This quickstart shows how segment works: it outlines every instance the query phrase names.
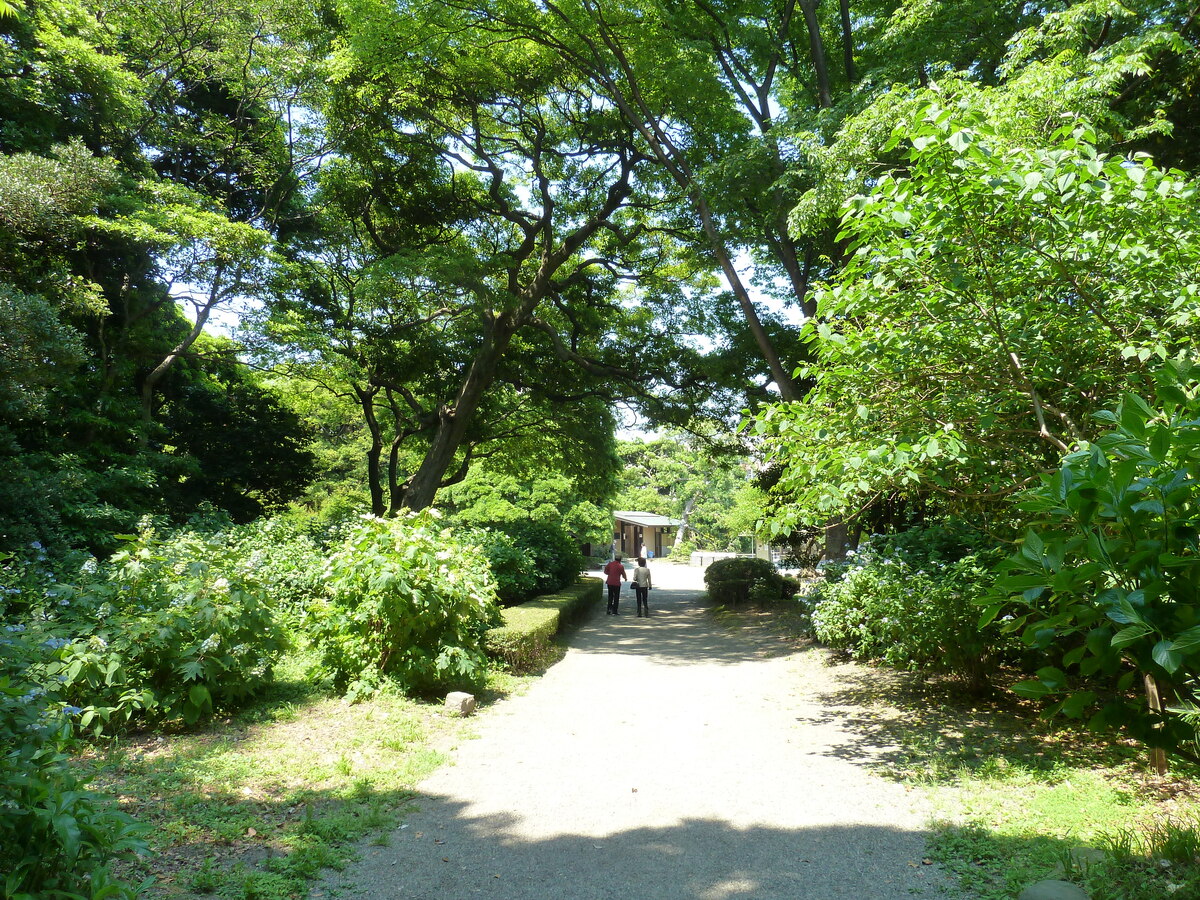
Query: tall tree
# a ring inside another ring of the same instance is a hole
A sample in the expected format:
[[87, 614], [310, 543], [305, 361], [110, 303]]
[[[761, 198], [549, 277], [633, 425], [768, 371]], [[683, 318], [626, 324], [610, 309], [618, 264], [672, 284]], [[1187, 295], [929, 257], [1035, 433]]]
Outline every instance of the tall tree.
[[[431, 6], [391, 9], [364, 3], [346, 15], [346, 43], [329, 62], [334, 75], [324, 111], [331, 134], [341, 135], [338, 161], [323, 174], [323, 192], [338, 210], [297, 263], [325, 271], [291, 305], [311, 322], [326, 319], [347, 338], [331, 349], [354, 361], [355, 392], [372, 433], [370, 480], [376, 509], [427, 507], [441, 486], [460, 480], [480, 446], [524, 416], [526, 427], [543, 420], [545, 405], [650, 392], [654, 384], [686, 381], [691, 375], [678, 367], [683, 348], [656, 327], [651, 308], [680, 301], [681, 291], [654, 274], [675, 260], [671, 236], [654, 228], [653, 212], [667, 200], [636, 177], [645, 160], [624, 122], [548, 49], [510, 34], [501, 39]], [[423, 448], [410, 469], [400, 457], [412, 438]]]
[[760, 418], [797, 503], [779, 517], [784, 525], [859, 511], [894, 492], [933, 493], [960, 510], [1005, 510], [1004, 501], [1054, 467], [1063, 453], [1097, 434], [1094, 415], [1148, 377], [1157, 360], [1191, 352], [1200, 298], [1185, 274], [1200, 264], [1200, 232], [1194, 210], [1195, 184], [1181, 173], [1160, 170], [1148, 160], [1108, 156], [1095, 148], [1096, 135], [1084, 123], [1074, 122], [1031, 144], [1014, 112], [1030, 94], [1014, 86], [1012, 96], [962, 85], [950, 97], [931, 94], [913, 124], [898, 132], [909, 148], [907, 170], [879, 179], [872, 191], [849, 202], [845, 227], [855, 253], [841, 277], [822, 294], [825, 319], [812, 332], [820, 363], [809, 402], [777, 407]]

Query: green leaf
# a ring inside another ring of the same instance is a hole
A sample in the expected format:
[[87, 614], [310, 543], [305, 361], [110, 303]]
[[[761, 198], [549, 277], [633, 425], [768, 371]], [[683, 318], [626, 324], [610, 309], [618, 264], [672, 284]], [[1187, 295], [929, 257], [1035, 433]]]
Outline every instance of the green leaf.
[[178, 670], [184, 681], [192, 681], [200, 679], [203, 675], [203, 665], [199, 660], [192, 659], [184, 662], [178, 666]]
[[1090, 691], [1079, 691], [1071, 694], [1063, 703], [1061, 709], [1062, 713], [1070, 718], [1081, 718], [1088, 707], [1094, 703], [1096, 695]]
[[1109, 619], [1120, 624], [1144, 624], [1143, 618], [1133, 607], [1128, 598], [1121, 598], [1118, 602], [1109, 606], [1105, 613]]
[[1132, 505], [1131, 509], [1135, 512], [1148, 512], [1158, 516], [1164, 515], [1164, 507], [1162, 502], [1156, 499], [1148, 499], [1139, 502]]
[[1043, 541], [1039, 535], [1030, 528], [1026, 533], [1021, 551], [1022, 555], [1031, 560], [1040, 562], [1044, 557], [1045, 546]]
[[960, 130], [953, 133], [949, 138], [949, 142], [952, 148], [957, 152], [961, 154], [973, 143], [973, 136], [971, 132], [966, 130]]
[[1023, 681], [1013, 684], [1011, 690], [1021, 696], [1033, 699], [1041, 699], [1053, 693], [1054, 690], [1041, 681]]
[[990, 605], [985, 608], [980, 615], [978, 622], [978, 627], [983, 628], [990, 624], [1004, 607], [1004, 603]]
[[1143, 623], [1139, 623], [1127, 627], [1117, 632], [1111, 639], [1111, 646], [1116, 649], [1126, 646], [1153, 632], [1153, 629]]
[[1172, 641], [1173, 647], [1176, 651], [1185, 652], [1199, 645], [1200, 645], [1200, 625], [1196, 625], [1177, 634]]
[[1058, 689], [1066, 686], [1066, 677], [1062, 670], [1055, 667], [1045, 667], [1038, 669], [1035, 673], [1039, 679], [1051, 689]]
[[1161, 463], [1166, 460], [1171, 446], [1172, 435], [1170, 429], [1163, 427], [1159, 427], [1154, 429], [1149, 442], [1149, 451], [1151, 456], [1157, 461]]
[[1175, 651], [1172, 641], [1162, 640], [1152, 649], [1152, 658], [1169, 673], [1177, 671], [1182, 663], [1182, 655]]

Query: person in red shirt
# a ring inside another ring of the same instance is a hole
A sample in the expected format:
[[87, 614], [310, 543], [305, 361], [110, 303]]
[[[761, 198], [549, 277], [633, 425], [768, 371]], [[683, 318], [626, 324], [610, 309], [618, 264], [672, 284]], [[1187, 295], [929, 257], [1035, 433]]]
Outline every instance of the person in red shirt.
[[606, 581], [608, 597], [607, 615], [618, 615], [618, 608], [621, 586], [621, 582], [627, 579], [625, 568], [621, 561], [621, 555], [614, 555], [614, 559], [604, 566], [603, 571], [606, 576]]

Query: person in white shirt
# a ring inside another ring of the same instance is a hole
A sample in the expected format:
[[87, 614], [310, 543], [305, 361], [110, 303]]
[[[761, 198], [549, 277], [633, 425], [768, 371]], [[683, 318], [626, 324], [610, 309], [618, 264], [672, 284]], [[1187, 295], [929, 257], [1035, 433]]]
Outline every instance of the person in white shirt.
[[638, 557], [636, 566], [632, 574], [633, 585], [637, 601], [637, 617], [648, 616], [648, 593], [652, 586], [651, 581], [651, 574], [645, 557]]

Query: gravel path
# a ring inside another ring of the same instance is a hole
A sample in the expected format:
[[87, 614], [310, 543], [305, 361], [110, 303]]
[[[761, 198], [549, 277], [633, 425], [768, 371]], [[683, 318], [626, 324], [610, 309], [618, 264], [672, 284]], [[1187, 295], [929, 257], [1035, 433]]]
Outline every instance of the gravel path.
[[650, 619], [635, 618], [632, 592], [623, 589], [621, 616], [605, 616], [602, 608], [575, 633], [567, 657], [522, 694], [479, 715], [476, 740], [464, 741], [448, 764], [422, 784], [419, 807], [392, 836], [390, 845], [363, 848], [363, 859], [316, 890], [394, 900], [480, 897], [547, 900], [732, 900], [736, 898], [809, 898], [815, 900], [901, 900], [938, 894], [938, 873], [922, 861], [926, 816], [917, 794], [871, 775], [862, 764], [860, 744], [840, 726], [845, 711], [828, 707], [820, 699], [837, 691], [837, 673], [815, 652], [793, 651], [755, 628], [731, 632], [714, 623], [697, 603], [703, 588], [701, 570], [655, 562]]

